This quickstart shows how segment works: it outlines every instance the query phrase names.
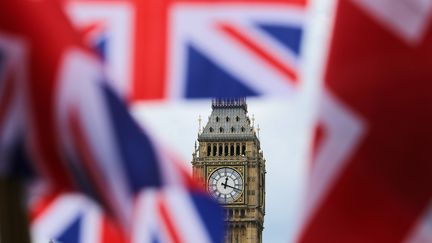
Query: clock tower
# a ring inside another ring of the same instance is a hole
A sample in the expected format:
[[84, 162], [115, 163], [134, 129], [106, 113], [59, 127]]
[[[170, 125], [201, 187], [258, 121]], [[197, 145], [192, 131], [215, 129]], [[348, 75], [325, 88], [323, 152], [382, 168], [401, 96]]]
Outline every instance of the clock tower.
[[225, 243], [261, 243], [265, 209], [265, 161], [260, 146], [260, 142], [255, 130], [254, 125], [247, 113], [247, 106], [245, 97], [234, 99], [213, 99], [212, 104], [212, 112], [206, 125], [198, 135], [199, 145], [193, 155], [193, 177], [224, 207], [227, 229], [225, 237]]

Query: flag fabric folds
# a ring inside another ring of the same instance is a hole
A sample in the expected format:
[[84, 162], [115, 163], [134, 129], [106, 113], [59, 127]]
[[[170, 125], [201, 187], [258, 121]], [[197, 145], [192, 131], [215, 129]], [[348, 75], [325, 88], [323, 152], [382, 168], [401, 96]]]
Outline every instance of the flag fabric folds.
[[[21, 171], [17, 166], [31, 167], [36, 175], [40, 176], [48, 186], [45, 193], [33, 202], [32, 229], [36, 229], [33, 240], [37, 242], [47, 242], [51, 239], [63, 242], [112, 242], [113, 238], [105, 238], [104, 232], [121, 242], [220, 242], [223, 230], [221, 208], [202, 191], [195, 187], [189, 176], [163, 146], [158, 145], [154, 138], [134, 121], [126, 106], [104, 72], [103, 58], [97, 56], [92, 49], [83, 44], [81, 35], [77, 32], [64, 14], [58, 1], [8, 1], [0, 4], [0, 147], [1, 154], [0, 174], [9, 176], [15, 171]], [[66, 191], [77, 193], [71, 194], [62, 194]]]
[[[20, 88], [16, 104], [21, 109], [10, 109], [19, 114], [5, 117], [16, 120], [7, 123], [15, 129], [5, 128], [8, 146], [1, 146], [6, 151], [26, 150], [36, 172], [43, 175], [50, 187], [30, 204], [32, 237], [35, 242], [44, 242], [50, 239], [66, 242], [221, 242], [223, 226], [220, 209], [189, 181], [189, 177], [167, 152], [145, 128], [137, 125], [127, 112], [122, 100], [130, 102], [159, 99], [178, 99], [291, 94], [301, 87], [300, 76], [301, 46], [304, 34], [306, 0], [200, 1], [176, 0], [163, 0], [87, 1], [83, 0], [45, 1], [36, 2], [2, 3], [0, 32], [12, 32], [18, 39], [7, 40], [15, 45], [19, 43], [24, 45], [24, 53], [30, 62], [19, 60], [15, 66], [25, 69], [22, 83], [31, 87]], [[9, 159], [0, 164], [0, 171], [9, 174], [17, 159]], [[11, 60], [0, 55], [0, 65]], [[69, 21], [58, 9], [66, 11]], [[13, 49], [9, 46], [0, 50], [9, 51]], [[23, 166], [28, 164], [24, 158]]]
[[431, 19], [432, 7], [430, 1], [386, 1], [353, 0], [349, 1], [339, 1], [333, 31], [327, 64], [319, 124], [321, 137], [312, 171], [308, 194], [305, 220], [299, 242], [431, 242], [430, 219], [430, 208], [432, 196], [432, 167], [430, 149], [431, 145], [432, 101], [431, 89], [432, 41]]
[[191, 1], [187, 0], [113, 1], [96, 1], [72, 0], [65, 3], [65, 7], [71, 19], [88, 41], [98, 48], [103, 54], [105, 64], [110, 70], [110, 74], [118, 78], [115, 84], [121, 94], [133, 101], [161, 99], [184, 99], [222, 97], [238, 97], [264, 95], [288, 95], [294, 93], [302, 86], [300, 70], [300, 64], [302, 60], [301, 45], [305, 33], [307, 0], [254, 0], [250, 1], [238, 0], [207, 0]]

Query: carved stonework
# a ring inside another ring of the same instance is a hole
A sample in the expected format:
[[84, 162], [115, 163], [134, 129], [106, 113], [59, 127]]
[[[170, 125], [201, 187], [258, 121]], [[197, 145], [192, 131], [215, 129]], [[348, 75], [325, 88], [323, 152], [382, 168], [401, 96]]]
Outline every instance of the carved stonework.
[[227, 227], [228, 229], [225, 236], [225, 243], [261, 243], [265, 209], [265, 160], [260, 149], [260, 142], [252, 123], [247, 113], [246, 99], [241, 99], [215, 99], [212, 103], [212, 112], [206, 125], [198, 137], [199, 144], [193, 155], [193, 177], [198, 180], [201, 184], [225, 209]]

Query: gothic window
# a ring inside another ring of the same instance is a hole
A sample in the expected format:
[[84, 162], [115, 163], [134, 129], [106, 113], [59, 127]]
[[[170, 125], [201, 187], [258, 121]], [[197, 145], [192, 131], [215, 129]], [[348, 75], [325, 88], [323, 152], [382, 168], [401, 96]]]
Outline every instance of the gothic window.
[[208, 144], [207, 149], [207, 156], [210, 156], [211, 152], [211, 146], [212, 145]]
[[228, 123], [229, 121], [229, 117], [227, 115], [226, 120]]
[[245, 132], [245, 128], [243, 127], [241, 127], [241, 131], [244, 132]]
[[241, 209], [240, 214], [241, 217], [245, 217], [245, 210], [243, 209]]
[[231, 132], [234, 133], [235, 132], [235, 128], [233, 127], [231, 127]]
[[220, 126], [219, 130], [221, 133], [225, 130], [221, 127]]
[[244, 155], [245, 155], [245, 154], [246, 147], [243, 143], [242, 148], [241, 154]]
[[240, 147], [238, 143], [236, 146], [236, 155], [240, 155]]
[[216, 122], [219, 122], [219, 117], [216, 117]]
[[234, 145], [231, 144], [230, 149], [230, 155], [233, 156], [234, 156]]
[[240, 119], [237, 115], [236, 118], [236, 120], [238, 123]]
[[214, 130], [211, 126], [209, 129], [210, 132], [213, 132]]
[[216, 145], [213, 145], [213, 156], [216, 156], [217, 149]]
[[228, 146], [229, 145], [225, 144], [225, 156], [228, 156]]
[[222, 145], [220, 143], [219, 147], [219, 151], [218, 152], [219, 156], [222, 156], [222, 151], [223, 153], [222, 149]]

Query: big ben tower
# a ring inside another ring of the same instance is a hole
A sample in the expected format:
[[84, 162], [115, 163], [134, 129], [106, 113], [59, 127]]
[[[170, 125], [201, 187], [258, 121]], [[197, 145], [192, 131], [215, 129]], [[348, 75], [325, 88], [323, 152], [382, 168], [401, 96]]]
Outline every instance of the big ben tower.
[[193, 177], [202, 183], [202, 186], [225, 208], [225, 218], [227, 225], [227, 231], [225, 237], [225, 243], [261, 243], [265, 208], [265, 162], [258, 137], [251, 121], [247, 114], [247, 106], [245, 97], [236, 99], [213, 99], [212, 104], [212, 112], [203, 130], [198, 136], [199, 145], [193, 155]]

